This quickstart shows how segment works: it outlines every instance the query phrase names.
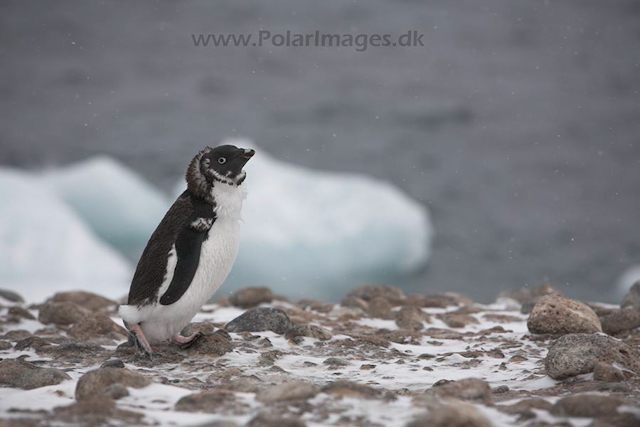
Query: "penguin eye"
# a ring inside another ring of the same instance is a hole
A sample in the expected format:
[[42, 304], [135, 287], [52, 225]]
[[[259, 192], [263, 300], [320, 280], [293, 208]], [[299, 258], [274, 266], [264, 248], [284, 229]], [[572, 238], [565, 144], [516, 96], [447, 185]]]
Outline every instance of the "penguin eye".
[[226, 163], [226, 158], [222, 157], [221, 156], [218, 160], [219, 165], [220, 164], [222, 164]]

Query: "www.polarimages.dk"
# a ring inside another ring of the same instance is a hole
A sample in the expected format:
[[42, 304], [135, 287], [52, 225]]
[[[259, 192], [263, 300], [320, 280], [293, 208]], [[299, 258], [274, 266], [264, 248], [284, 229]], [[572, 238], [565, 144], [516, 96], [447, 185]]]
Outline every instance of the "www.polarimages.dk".
[[424, 47], [423, 39], [424, 35], [415, 30], [410, 30], [396, 37], [389, 34], [329, 34], [318, 31], [310, 33], [295, 33], [288, 30], [284, 33], [273, 33], [267, 30], [259, 30], [256, 39], [254, 34], [246, 33], [242, 34], [230, 33], [190, 34], [195, 47], [261, 47], [265, 46], [276, 47], [355, 47], [356, 51], [361, 52], [365, 51], [370, 47]]

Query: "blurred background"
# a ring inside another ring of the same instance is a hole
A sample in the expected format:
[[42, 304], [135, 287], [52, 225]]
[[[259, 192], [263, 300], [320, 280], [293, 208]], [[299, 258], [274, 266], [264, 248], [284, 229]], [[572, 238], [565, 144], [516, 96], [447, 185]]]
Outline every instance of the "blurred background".
[[[640, 260], [640, 6], [637, 1], [492, 1], [474, 2], [391, 0], [300, 2], [287, 0], [278, 2], [45, 2], [3, 1], [0, 6], [0, 192], [2, 198], [0, 234], [0, 287], [54, 289], [48, 279], [67, 287], [83, 282], [89, 289], [127, 281], [144, 243], [177, 192], [187, 163], [198, 150], [228, 138], [249, 138], [266, 157], [247, 181], [262, 202], [245, 215], [245, 229], [259, 234], [265, 223], [274, 235], [252, 245], [245, 240], [230, 280], [238, 286], [260, 284], [296, 299], [310, 295], [337, 300], [353, 285], [371, 281], [400, 286], [408, 292], [458, 291], [488, 303], [502, 290], [549, 283], [575, 298], [617, 302], [625, 281], [629, 283]], [[353, 47], [195, 47], [191, 34], [255, 34], [262, 28], [275, 33], [402, 34], [412, 29], [424, 34], [424, 47], [371, 47], [360, 53]], [[312, 235], [299, 246], [278, 242], [278, 215], [261, 225], [257, 211], [271, 211], [292, 213], [295, 231], [317, 225], [330, 232], [343, 219], [351, 225], [319, 249]], [[283, 250], [267, 261], [256, 257], [274, 251], [270, 244]], [[62, 265], [58, 259], [66, 244], [74, 247]], [[118, 273], [101, 284], [95, 274]], [[139, 204], [135, 212], [125, 216], [127, 203]], [[79, 261], [85, 270], [67, 274]], [[341, 210], [354, 193], [357, 203]], [[293, 263], [309, 269], [288, 271]], [[338, 258], [327, 254], [343, 249]], [[271, 274], [269, 265], [283, 269]], [[61, 223], [69, 227], [50, 232]], [[127, 282], [117, 293], [126, 294]], [[301, 181], [312, 187], [294, 187]]]

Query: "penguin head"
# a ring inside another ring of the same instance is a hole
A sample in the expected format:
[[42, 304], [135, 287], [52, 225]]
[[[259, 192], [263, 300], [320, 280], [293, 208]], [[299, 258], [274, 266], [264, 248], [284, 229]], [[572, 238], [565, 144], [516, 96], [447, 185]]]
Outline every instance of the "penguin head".
[[195, 194], [204, 197], [209, 194], [211, 187], [221, 183], [233, 186], [240, 186], [246, 177], [243, 167], [256, 152], [252, 149], [245, 149], [230, 145], [222, 145], [214, 148], [208, 147], [197, 154], [191, 162], [187, 170], [186, 179], [189, 190]]

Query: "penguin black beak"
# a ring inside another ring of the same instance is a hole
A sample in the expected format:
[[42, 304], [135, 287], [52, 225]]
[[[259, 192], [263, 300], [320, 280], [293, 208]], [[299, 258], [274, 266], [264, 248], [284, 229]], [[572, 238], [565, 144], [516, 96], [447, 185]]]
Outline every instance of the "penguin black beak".
[[251, 149], [244, 149], [243, 153], [239, 154], [239, 156], [248, 160], [255, 154], [255, 150]]

